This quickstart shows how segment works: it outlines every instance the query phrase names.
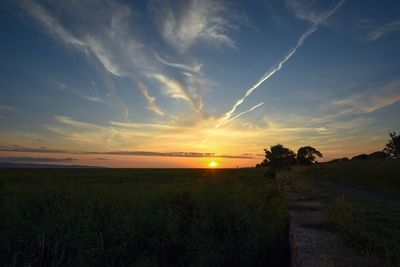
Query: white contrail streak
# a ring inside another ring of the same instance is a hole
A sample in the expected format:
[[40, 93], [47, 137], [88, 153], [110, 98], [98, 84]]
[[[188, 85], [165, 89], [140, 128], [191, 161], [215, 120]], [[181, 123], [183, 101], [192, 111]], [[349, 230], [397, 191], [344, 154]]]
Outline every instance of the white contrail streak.
[[264, 103], [262, 102], [254, 106], [248, 110], [245, 111], [240, 113], [233, 117], [225, 121], [220, 125], [218, 126], [223, 126], [229, 123], [239, 117], [254, 110], [255, 109], [263, 105]]
[[265, 73], [253, 86], [248, 89], [243, 97], [237, 101], [229, 111], [224, 115], [219, 122], [215, 127], [216, 128], [220, 127], [220, 126], [225, 124], [225, 122], [229, 120], [238, 107], [243, 103], [245, 99], [255, 91], [260, 85], [266, 81], [282, 68], [285, 63], [290, 59], [303, 44], [308, 37], [314, 32], [318, 29], [318, 25], [323, 21], [328, 18], [336, 12], [342, 5], [346, 0], [342, 0], [331, 10], [321, 15], [319, 19], [311, 25], [309, 29], [304, 33], [301, 36], [298, 40], [296, 45], [290, 49], [287, 55], [274, 67]]

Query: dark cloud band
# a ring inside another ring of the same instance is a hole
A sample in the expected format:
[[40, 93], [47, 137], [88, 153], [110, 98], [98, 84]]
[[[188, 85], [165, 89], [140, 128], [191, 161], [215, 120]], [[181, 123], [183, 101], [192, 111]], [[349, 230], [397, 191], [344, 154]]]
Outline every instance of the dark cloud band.
[[244, 155], [228, 155], [212, 153], [186, 152], [163, 152], [141, 151], [105, 151], [101, 152], [81, 151], [55, 150], [54, 149], [38, 148], [12, 147], [0, 146], [0, 151], [15, 152], [45, 153], [75, 154], [88, 155], [114, 155], [137, 156], [147, 156], [170, 157], [174, 157], [197, 158], [209, 158], [213, 157], [218, 158], [229, 158], [246, 159], [250, 159], [257, 158], [252, 155], [248, 154]]

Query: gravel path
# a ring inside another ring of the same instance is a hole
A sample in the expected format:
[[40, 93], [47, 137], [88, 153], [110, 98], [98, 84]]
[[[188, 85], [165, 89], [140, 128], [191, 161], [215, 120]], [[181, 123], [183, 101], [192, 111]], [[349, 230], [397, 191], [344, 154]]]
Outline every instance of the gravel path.
[[321, 222], [326, 219], [326, 210], [324, 205], [317, 201], [304, 199], [302, 195], [291, 191], [290, 186], [285, 186], [285, 195], [288, 202], [289, 229], [289, 235], [291, 247], [292, 261], [291, 266], [299, 267], [306, 266], [333, 266], [332, 250], [333, 246], [332, 239], [332, 234], [325, 230], [316, 228], [307, 227], [306, 225], [316, 224]]
[[317, 225], [327, 221], [327, 206], [323, 203], [317, 200], [312, 200], [299, 193], [293, 192], [289, 186], [285, 184], [284, 191], [288, 204], [289, 230], [289, 235], [291, 250], [291, 267], [311, 267], [348, 266], [360, 266], [360, 258], [354, 255], [335, 237], [333, 233]]

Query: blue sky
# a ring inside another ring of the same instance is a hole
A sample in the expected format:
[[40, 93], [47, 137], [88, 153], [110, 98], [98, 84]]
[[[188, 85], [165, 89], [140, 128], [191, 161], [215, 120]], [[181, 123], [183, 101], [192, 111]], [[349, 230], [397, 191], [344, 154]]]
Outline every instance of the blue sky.
[[113, 166], [152, 167], [199, 167], [211, 160], [218, 160], [223, 167], [250, 166], [259, 161], [264, 148], [280, 142], [295, 150], [304, 145], [316, 146], [328, 159], [383, 149], [389, 131], [399, 131], [400, 91], [400, 3], [396, 1], [324, 1], [302, 0], [269, 1], [42, 1], [4, 1], [0, 6], [0, 26], [4, 37], [0, 45], [1, 64], [0, 69], [0, 158], [49, 162], [50, 158], [85, 164]]

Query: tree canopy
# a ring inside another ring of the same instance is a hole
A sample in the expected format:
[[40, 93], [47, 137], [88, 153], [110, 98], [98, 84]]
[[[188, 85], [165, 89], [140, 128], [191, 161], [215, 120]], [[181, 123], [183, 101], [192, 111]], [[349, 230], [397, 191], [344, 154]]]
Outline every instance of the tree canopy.
[[267, 166], [269, 166], [274, 169], [287, 168], [289, 168], [289, 165], [297, 163], [296, 162], [296, 156], [294, 152], [288, 148], [287, 148], [280, 144], [276, 144], [278, 145], [271, 146], [269, 150], [268, 149], [264, 149], [265, 153], [265, 158], [262, 164], [262, 165]]
[[383, 151], [386, 153], [389, 158], [394, 159], [400, 159], [400, 135], [397, 135], [396, 132], [392, 132], [394, 133], [389, 133], [390, 138]]
[[321, 158], [323, 157], [322, 153], [317, 150], [313, 147], [309, 146], [300, 147], [297, 153], [297, 161], [300, 165], [304, 165], [311, 164], [315, 162], [316, 157], [320, 157]]

